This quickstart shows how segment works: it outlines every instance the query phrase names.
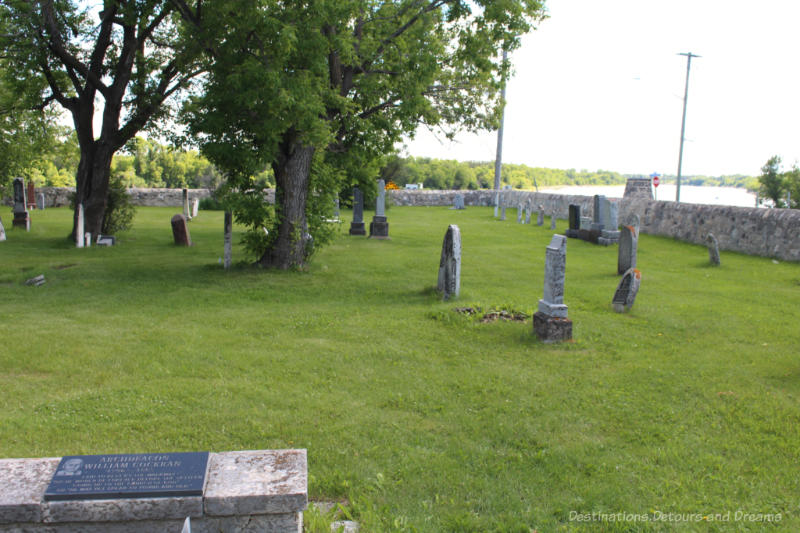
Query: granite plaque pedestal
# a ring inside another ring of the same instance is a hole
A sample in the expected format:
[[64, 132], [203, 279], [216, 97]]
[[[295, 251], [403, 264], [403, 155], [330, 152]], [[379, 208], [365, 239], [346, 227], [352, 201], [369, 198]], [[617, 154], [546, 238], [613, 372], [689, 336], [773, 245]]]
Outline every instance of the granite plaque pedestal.
[[568, 318], [550, 316], [538, 310], [533, 316], [533, 326], [534, 332], [541, 341], [545, 343], [555, 343], [565, 341], [572, 339], [572, 321]]
[[385, 239], [389, 239], [389, 225], [386, 216], [374, 216], [370, 225], [370, 238]]
[[0, 459], [0, 533], [95, 533], [180, 532], [187, 517], [191, 518], [192, 533], [247, 532], [296, 533], [302, 530], [302, 514], [307, 505], [307, 456], [305, 450], [256, 450], [209, 454], [206, 478], [201, 494], [194, 496], [152, 497], [57, 501], [44, 500], [44, 493], [62, 461], [58, 458], [24, 459]]

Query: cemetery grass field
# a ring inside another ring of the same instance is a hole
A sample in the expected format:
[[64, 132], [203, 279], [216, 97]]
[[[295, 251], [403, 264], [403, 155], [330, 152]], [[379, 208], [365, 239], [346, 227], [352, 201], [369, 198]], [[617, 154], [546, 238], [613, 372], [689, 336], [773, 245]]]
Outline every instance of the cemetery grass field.
[[[533, 313], [542, 294], [545, 248], [553, 232], [546, 226], [518, 225], [514, 209], [503, 223], [493, 218], [492, 208], [390, 208], [390, 241], [347, 236], [351, 213], [344, 211], [340, 237], [316, 254], [306, 272], [263, 271], [249, 266], [237, 245], [231, 272], [221, 269], [223, 212], [203, 211], [190, 224], [193, 248], [174, 247], [169, 220], [177, 208], [139, 208], [132, 231], [120, 235], [118, 247], [77, 249], [64, 240], [72, 224], [68, 209], [33, 210], [31, 233], [11, 228], [10, 208], [2, 212], [9, 241], [0, 243], [0, 457], [35, 457], [77, 454], [308, 448], [310, 500], [340, 501], [339, 515], [360, 521], [363, 531], [800, 531], [800, 265], [723, 252], [721, 267], [710, 267], [706, 248], [642, 234], [639, 243], [640, 292], [628, 314], [613, 313], [610, 302], [617, 284], [617, 249], [568, 240], [565, 300], [574, 324], [574, 342], [546, 346], [533, 337], [531, 321], [485, 323], [452, 310], [459, 306]], [[443, 303], [434, 291], [443, 236], [448, 224], [458, 224], [463, 238], [461, 298]], [[305, 516], [307, 531], [326, 531], [333, 513], [310, 511]], [[48, 282], [40, 287], [23, 286], [24, 281], [42, 273]]]

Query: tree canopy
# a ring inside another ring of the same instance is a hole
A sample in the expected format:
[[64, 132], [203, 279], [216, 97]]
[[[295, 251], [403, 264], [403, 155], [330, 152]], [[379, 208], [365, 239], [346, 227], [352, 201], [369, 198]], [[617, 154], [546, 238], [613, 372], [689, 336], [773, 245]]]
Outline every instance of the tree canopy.
[[191, 133], [199, 138], [203, 153], [227, 174], [231, 189], [247, 195], [253, 189], [248, 176], [265, 163], [272, 166], [276, 183], [276, 209], [237, 210], [237, 217], [250, 223], [256, 235], [262, 226], [270, 228], [269, 237], [254, 241], [262, 265], [288, 268], [303, 265], [310, 249], [307, 241], [323, 233], [321, 213], [314, 206], [332, 205], [332, 196], [340, 187], [357, 182], [372, 187], [381, 156], [394, 152], [394, 144], [421, 124], [443, 128], [448, 135], [460, 129], [475, 130], [496, 125], [501, 83], [509, 74], [508, 63], [501, 60], [501, 49], [512, 50], [519, 45], [519, 37], [543, 17], [543, 6], [539, 0], [319, 0], [312, 2], [260, 0], [243, 3], [236, 0], [221, 0], [205, 4], [205, 17], [214, 24], [197, 25], [208, 54], [208, 78], [202, 93], [184, 110]]

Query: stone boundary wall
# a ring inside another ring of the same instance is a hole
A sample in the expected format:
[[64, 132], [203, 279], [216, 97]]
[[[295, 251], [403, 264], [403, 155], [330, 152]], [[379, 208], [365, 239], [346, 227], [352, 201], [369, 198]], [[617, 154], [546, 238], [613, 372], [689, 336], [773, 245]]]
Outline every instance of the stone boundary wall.
[[180, 533], [186, 518], [190, 518], [192, 533], [244, 532], [297, 533], [302, 532], [303, 512], [307, 506], [307, 452], [302, 450], [265, 450], [210, 453], [203, 496], [90, 500], [44, 501], [44, 493], [60, 462], [60, 458], [18, 459], [0, 459], [0, 533], [128, 533], [148, 531]]
[[[704, 245], [706, 235], [711, 232], [717, 237], [720, 249], [790, 261], [800, 261], [800, 210], [790, 209], [774, 209], [677, 203], [669, 201], [655, 201], [644, 198], [608, 199], [620, 204], [619, 217], [620, 224], [627, 224], [634, 214], [639, 216], [641, 233], [670, 237], [683, 241]], [[467, 191], [395, 190], [387, 194], [393, 203], [400, 206], [442, 206], [453, 205], [455, 194], [463, 194], [466, 206], [493, 206], [494, 190]], [[581, 205], [581, 216], [593, 216], [593, 197], [517, 190], [506, 190], [506, 207], [513, 209], [531, 199], [535, 211], [541, 203], [549, 217], [554, 208], [557, 218], [567, 219], [569, 204]]]
[[[800, 261], [800, 210], [703, 205], [649, 200], [645, 198], [609, 199], [620, 204], [620, 223], [627, 223], [632, 214], [639, 214], [641, 233], [671, 237], [684, 241], [705, 245], [705, 236], [710, 232], [717, 237], [720, 249], [793, 261]], [[397, 206], [452, 206], [456, 195], [463, 195], [466, 206], [492, 206], [495, 194], [493, 190], [464, 191], [418, 190], [390, 190], [386, 196]], [[580, 205], [583, 216], [592, 216], [593, 197], [506, 189], [506, 206], [513, 209], [530, 198], [535, 211], [541, 203], [548, 217], [554, 208], [557, 218], [567, 219], [569, 204]], [[136, 189], [128, 189], [136, 206], [168, 206], [182, 208], [182, 189]], [[43, 187], [36, 190], [45, 193], [47, 207], [59, 207], [68, 205], [68, 194], [75, 189]], [[207, 189], [189, 189], [189, 199], [209, 197], [212, 192]], [[270, 191], [267, 201], [274, 202], [274, 191]]]

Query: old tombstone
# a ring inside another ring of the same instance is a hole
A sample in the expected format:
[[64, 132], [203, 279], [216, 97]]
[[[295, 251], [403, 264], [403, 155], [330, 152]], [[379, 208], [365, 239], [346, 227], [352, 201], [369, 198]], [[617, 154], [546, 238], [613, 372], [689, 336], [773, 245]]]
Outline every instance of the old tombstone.
[[45, 208], [45, 197], [44, 193], [40, 192], [37, 196], [37, 209], [42, 210], [46, 209]]
[[188, 189], [184, 188], [182, 189], [183, 209], [183, 215], [186, 220], [191, 220], [190, 208], [189, 201], [188, 193]]
[[192, 246], [191, 240], [186, 217], [181, 214], [177, 214], [172, 217], [171, 222], [174, 240], [174, 243], [179, 246]]
[[525, 224], [531, 224], [532, 206], [532, 202], [530, 198], [528, 198], [528, 199], [525, 206]]
[[92, 239], [92, 235], [90, 232], [86, 232], [84, 236], [84, 239], [85, 247], [91, 247]]
[[610, 201], [606, 198], [602, 196], [600, 206], [600, 221], [602, 226], [598, 240], [598, 243], [607, 246], [619, 242], [620, 234], [618, 227], [618, 204]]
[[35, 186], [33, 181], [29, 181], [27, 184], [26, 207], [30, 210], [36, 208], [35, 191]]
[[461, 240], [460, 231], [457, 225], [449, 225], [444, 238], [440, 260], [437, 288], [445, 300], [458, 297], [460, 289], [461, 245]]
[[366, 235], [365, 226], [363, 219], [363, 192], [357, 187], [353, 187], [353, 219], [349, 231], [349, 235]]
[[618, 275], [624, 274], [628, 270], [637, 266], [637, 258], [638, 236], [635, 226], [623, 226], [620, 235], [618, 253]]
[[224, 269], [227, 270], [230, 268], [232, 259], [232, 211], [225, 211], [224, 216]]
[[636, 296], [638, 292], [641, 280], [641, 275], [640, 271], [634, 268], [630, 268], [624, 274], [618, 285], [612, 300], [612, 305], [615, 311], [621, 313], [630, 309], [634, 304]]
[[5, 241], [6, 241], [6, 235], [4, 227], [2, 223], [2, 219], [0, 219], [0, 242]]
[[595, 230], [600, 231], [603, 229], [602, 216], [603, 204], [603, 200], [605, 200], [605, 196], [601, 195], [595, 195], [593, 198], [592, 229]]
[[389, 239], [389, 226], [385, 212], [385, 198], [386, 194], [385, 187], [385, 183], [383, 179], [378, 179], [378, 196], [376, 200], [376, 211], [370, 224], [370, 238], [385, 239]]
[[78, 206], [77, 222], [76, 235], [76, 247], [83, 248], [85, 244], [84, 240], [85, 238], [85, 234], [84, 230], [85, 226], [84, 213], [84, 208], [81, 202]]
[[574, 204], [570, 204], [568, 210], [568, 222], [569, 226], [566, 232], [566, 236], [569, 238], [578, 238], [579, 234], [578, 232], [580, 228], [580, 205]]
[[566, 260], [566, 237], [562, 235], [553, 235], [552, 239], [546, 250], [544, 286], [543, 296], [538, 303], [538, 310], [534, 315], [533, 326], [534, 332], [540, 340], [550, 343], [572, 339], [572, 321], [567, 318], [567, 307], [564, 303], [564, 291]]
[[12, 223], [12, 228], [22, 228], [29, 232], [30, 228], [30, 217], [27, 208], [24, 179], [22, 178], [15, 178], [13, 182], [14, 202], [13, 211], [14, 217]]
[[709, 233], [706, 238], [710, 262], [712, 266], [720, 266], [720, 259], [718, 242], [715, 236], [711, 233]]
[[555, 201], [552, 206], [551, 215], [551, 222], [550, 227], [551, 231], [556, 229], [557, 217], [557, 207], [555, 203]]
[[115, 246], [116, 242], [115, 236], [109, 235], [98, 234], [96, 240], [96, 244], [99, 246]]
[[537, 226], [543, 226], [544, 220], [544, 208], [542, 204], [538, 205]]
[[198, 216], [199, 208], [199, 200], [198, 198], [194, 198], [191, 203], [191, 216], [194, 218]]
[[518, 205], [517, 210], [517, 223], [519, 224], [524, 223], [523, 215], [524, 207], [521, 201]]
[[465, 208], [464, 197], [462, 194], [458, 193], [454, 196], [454, 203], [452, 209], [459, 210], [464, 210]]

